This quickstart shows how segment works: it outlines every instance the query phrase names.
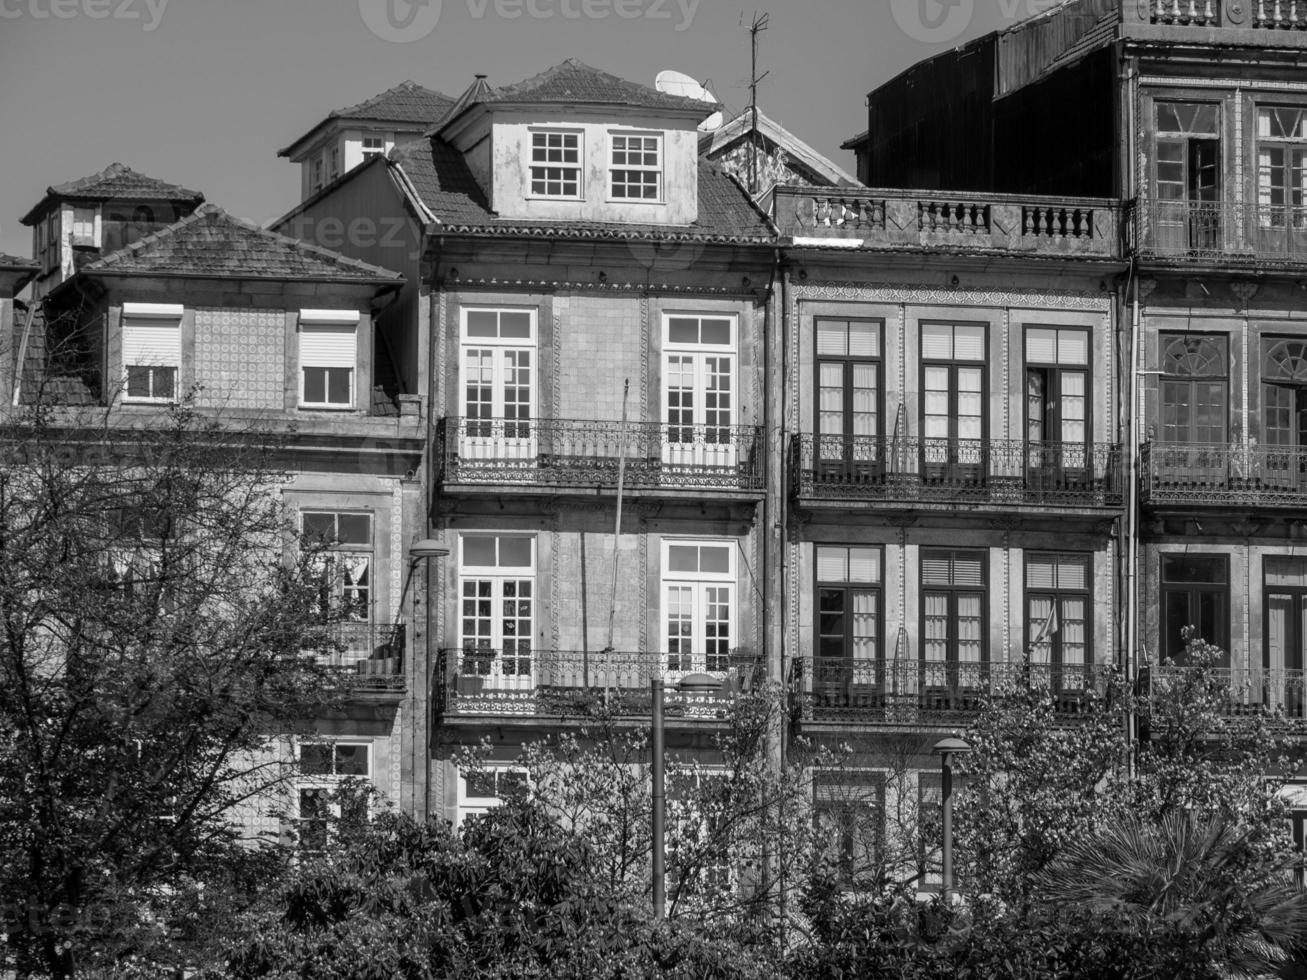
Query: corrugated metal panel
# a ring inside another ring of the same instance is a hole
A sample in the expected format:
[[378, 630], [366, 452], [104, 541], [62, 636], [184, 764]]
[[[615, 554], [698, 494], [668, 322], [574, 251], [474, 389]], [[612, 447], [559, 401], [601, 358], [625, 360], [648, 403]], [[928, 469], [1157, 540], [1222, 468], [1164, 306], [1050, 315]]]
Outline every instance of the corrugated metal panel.
[[1111, 41], [1120, 22], [1119, 0], [1069, 0], [1060, 7], [1033, 18], [999, 35], [994, 97], [1000, 98], [1028, 84], [1054, 68]]

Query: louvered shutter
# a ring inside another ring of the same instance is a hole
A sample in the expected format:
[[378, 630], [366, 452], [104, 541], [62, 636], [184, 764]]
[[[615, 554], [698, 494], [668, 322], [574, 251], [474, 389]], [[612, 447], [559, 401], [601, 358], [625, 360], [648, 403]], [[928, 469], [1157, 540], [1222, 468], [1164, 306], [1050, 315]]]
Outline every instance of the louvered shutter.
[[355, 325], [321, 324], [306, 324], [301, 326], [300, 351], [301, 367], [338, 368], [354, 368], [357, 360], [357, 333]]
[[156, 366], [178, 366], [181, 360], [180, 343], [180, 321], [169, 318], [134, 317], [123, 317], [123, 362], [125, 367]]

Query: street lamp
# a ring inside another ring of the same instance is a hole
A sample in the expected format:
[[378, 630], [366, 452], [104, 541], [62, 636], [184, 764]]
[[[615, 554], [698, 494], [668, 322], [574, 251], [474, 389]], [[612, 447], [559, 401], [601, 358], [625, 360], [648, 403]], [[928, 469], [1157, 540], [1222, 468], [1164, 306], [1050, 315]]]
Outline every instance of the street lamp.
[[418, 755], [421, 751], [423, 797], [422, 820], [428, 819], [430, 804], [430, 780], [429, 763], [431, 712], [430, 699], [431, 679], [432, 589], [431, 560], [447, 557], [451, 552], [439, 542], [432, 539], [423, 539], [410, 546], [408, 554], [412, 568], [422, 561], [425, 566], [423, 589], [425, 597], [423, 663], [422, 679], [419, 684], [414, 670], [415, 731], [411, 751], [413, 778], [418, 778]]
[[943, 882], [942, 889], [946, 904], [950, 901], [953, 887], [952, 772], [951, 761], [954, 756], [968, 754], [973, 750], [969, 744], [958, 738], [945, 738], [933, 745], [932, 754], [941, 756], [942, 774], [942, 812], [943, 816], [942, 841]]

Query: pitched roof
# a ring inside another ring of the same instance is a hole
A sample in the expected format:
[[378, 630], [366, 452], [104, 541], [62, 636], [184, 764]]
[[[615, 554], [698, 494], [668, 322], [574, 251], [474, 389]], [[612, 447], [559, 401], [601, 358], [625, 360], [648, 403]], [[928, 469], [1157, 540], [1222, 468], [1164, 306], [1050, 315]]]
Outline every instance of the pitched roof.
[[365, 120], [431, 126], [445, 116], [456, 100], [444, 94], [420, 85], [412, 80], [405, 80], [399, 84], [358, 104], [333, 110], [320, 122], [291, 144], [278, 152], [278, 157], [287, 157], [298, 146], [334, 119]]
[[704, 118], [721, 108], [718, 104], [660, 92], [654, 88], [629, 81], [587, 65], [573, 57], [521, 82], [495, 88], [485, 84], [482, 79], [459, 99], [459, 109], [450, 111], [437, 127], [441, 130], [474, 104], [499, 104], [522, 105], [553, 104], [614, 105], [645, 109], [695, 113], [700, 118]]
[[289, 238], [232, 216], [215, 205], [205, 204], [188, 217], [82, 267], [80, 273], [92, 275], [164, 275], [212, 278], [335, 281], [373, 283], [402, 281], [402, 275], [296, 239]]
[[100, 172], [79, 179], [48, 187], [45, 196], [22, 220], [22, 224], [31, 225], [51, 200], [71, 200], [102, 201], [114, 199], [169, 202], [199, 204], [204, 201], [203, 193], [142, 174], [119, 162], [115, 162]]
[[[758, 131], [761, 135], [814, 175], [815, 179], [805, 179], [806, 183], [826, 182], [836, 186], [858, 186], [858, 181], [829, 159], [759, 110], [758, 115]], [[699, 143], [701, 155], [715, 158], [741, 141], [752, 132], [752, 113], [745, 109], [716, 130], [701, 135]]]
[[688, 239], [718, 242], [772, 242], [776, 236], [766, 217], [751, 201], [746, 191], [718, 165], [706, 159], [699, 159], [699, 219], [691, 225], [675, 226], [636, 224], [582, 220], [531, 220], [502, 218], [490, 209], [486, 195], [472, 174], [461, 154], [453, 147], [434, 137], [396, 147], [391, 156], [392, 165], [398, 168], [423, 208], [448, 232], [490, 235], [545, 236], [554, 238], [683, 240]]
[[30, 269], [35, 270], [40, 268], [39, 264], [33, 259], [10, 255], [6, 253], [0, 252], [0, 268], [11, 269]]

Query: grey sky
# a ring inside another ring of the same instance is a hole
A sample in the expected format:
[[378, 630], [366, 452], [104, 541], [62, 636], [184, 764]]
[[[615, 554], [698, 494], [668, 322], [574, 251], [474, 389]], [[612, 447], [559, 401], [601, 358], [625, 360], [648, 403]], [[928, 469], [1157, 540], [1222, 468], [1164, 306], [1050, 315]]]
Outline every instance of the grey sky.
[[[1050, 0], [499, 0], [359, 0], [0, 0], [0, 251], [30, 255], [30, 233], [17, 222], [49, 185], [93, 173], [117, 159], [154, 177], [192, 187], [235, 214], [262, 223], [287, 211], [298, 200], [298, 169], [274, 154], [333, 109], [361, 101], [407, 78], [455, 96], [481, 71], [495, 84], [520, 80], [570, 56], [633, 80], [650, 83], [659, 69], [674, 68], [704, 81], [732, 109], [747, 105], [748, 23], [757, 10], [771, 13], [771, 29], [761, 38], [761, 69], [770, 72], [759, 94], [763, 110], [850, 171], [854, 160], [838, 143], [866, 127], [864, 94], [914, 61], [1045, 8]], [[426, 32], [422, 39], [403, 44], [377, 35]]]

